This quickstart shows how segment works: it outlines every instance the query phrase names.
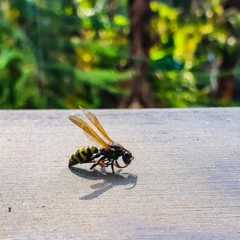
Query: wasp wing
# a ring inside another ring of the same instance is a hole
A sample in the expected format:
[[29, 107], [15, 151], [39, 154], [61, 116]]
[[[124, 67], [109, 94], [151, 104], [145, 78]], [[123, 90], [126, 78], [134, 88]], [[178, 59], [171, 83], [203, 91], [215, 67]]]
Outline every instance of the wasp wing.
[[81, 119], [75, 116], [70, 116], [69, 119], [83, 130], [87, 137], [92, 141], [96, 142], [102, 147], [109, 149], [111, 149], [111, 148], [108, 144], [104, 142], [102, 138], [98, 136], [98, 134], [85, 122]]
[[85, 109], [80, 106], [79, 106], [80, 108], [86, 116], [99, 131], [105, 138], [105, 139], [109, 141], [109, 143], [115, 142], [108, 136], [108, 135], [104, 129], [96, 116], [92, 113]]
[[95, 144], [96, 147], [100, 147], [100, 148], [104, 147], [104, 146], [91, 136], [87, 133], [84, 131], [83, 131], [85, 135], [89, 140], [91, 142], [94, 144]]

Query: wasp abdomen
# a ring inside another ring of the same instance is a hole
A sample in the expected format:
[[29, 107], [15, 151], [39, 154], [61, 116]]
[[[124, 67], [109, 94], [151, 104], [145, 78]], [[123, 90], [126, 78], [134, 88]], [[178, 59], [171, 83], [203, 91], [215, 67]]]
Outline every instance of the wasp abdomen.
[[98, 148], [93, 146], [88, 146], [90, 147], [83, 147], [79, 149], [74, 153], [72, 155], [70, 159], [69, 160], [69, 167], [75, 165], [79, 163], [80, 164], [86, 163], [90, 162], [92, 157], [99, 152], [99, 150]]

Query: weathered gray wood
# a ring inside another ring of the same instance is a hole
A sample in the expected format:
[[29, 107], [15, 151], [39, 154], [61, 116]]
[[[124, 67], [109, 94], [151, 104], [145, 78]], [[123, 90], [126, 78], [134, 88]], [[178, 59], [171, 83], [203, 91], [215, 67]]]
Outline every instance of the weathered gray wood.
[[79, 110], [73, 111], [0, 111], [0, 239], [143, 239], [240, 239], [240, 108], [231, 109], [145, 110], [102, 110], [94, 111], [112, 137], [131, 150], [135, 156], [135, 161], [118, 175], [114, 175], [88, 171], [89, 165], [78, 165], [70, 171], [68, 167], [68, 158], [78, 147], [90, 144], [82, 131], [68, 120], [68, 115], [72, 112], [81, 114]]

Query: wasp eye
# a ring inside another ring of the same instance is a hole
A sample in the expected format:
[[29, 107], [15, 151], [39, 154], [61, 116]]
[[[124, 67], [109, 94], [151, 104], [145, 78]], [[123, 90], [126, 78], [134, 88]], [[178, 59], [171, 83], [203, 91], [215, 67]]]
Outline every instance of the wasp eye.
[[127, 152], [124, 152], [122, 158], [124, 162], [126, 165], [130, 164], [130, 163], [132, 159], [131, 155]]

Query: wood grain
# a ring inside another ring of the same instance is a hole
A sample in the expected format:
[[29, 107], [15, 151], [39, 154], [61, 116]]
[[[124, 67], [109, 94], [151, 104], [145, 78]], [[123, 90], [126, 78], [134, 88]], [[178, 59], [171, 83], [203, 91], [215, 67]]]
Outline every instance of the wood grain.
[[73, 169], [68, 169], [68, 161], [71, 154], [81, 146], [90, 145], [81, 130], [68, 120], [69, 114], [73, 112], [82, 117], [80, 110], [72, 111], [0, 111], [0, 239], [240, 239], [240, 108], [235, 108], [210, 109], [162, 110], [155, 109], [143, 110], [98, 110], [94, 111], [112, 138], [121, 143], [134, 154], [135, 159], [132, 164], [117, 175], [103, 174], [97, 171], [89, 171], [89, 165], [76, 165]]

